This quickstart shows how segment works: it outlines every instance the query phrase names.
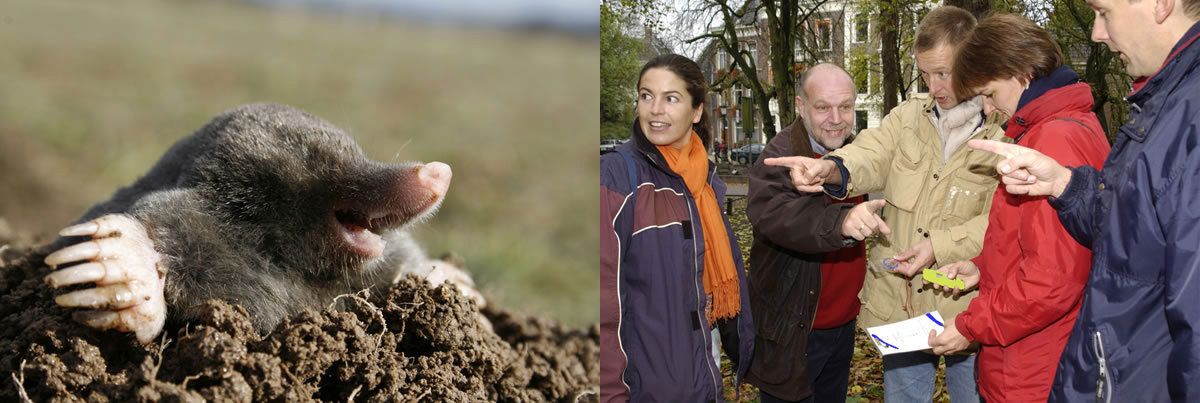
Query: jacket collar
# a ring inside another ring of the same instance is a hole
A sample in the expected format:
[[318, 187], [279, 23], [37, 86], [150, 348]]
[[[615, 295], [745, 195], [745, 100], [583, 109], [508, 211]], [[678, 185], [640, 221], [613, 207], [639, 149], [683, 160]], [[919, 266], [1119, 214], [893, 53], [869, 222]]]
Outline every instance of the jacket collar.
[[[664, 157], [654, 144], [649, 140], [641, 130], [639, 121], [636, 117], [632, 125], [631, 140], [625, 147], [629, 147], [641, 154], [645, 155], [650, 162], [652, 166], [675, 177], [681, 177], [670, 168]], [[708, 164], [709, 176], [709, 181], [711, 181], [712, 174], [715, 170], [715, 164]]]
[[1090, 86], [1085, 83], [1075, 83], [1048, 90], [1031, 100], [1021, 108], [1008, 120], [1005, 135], [1014, 139], [1014, 144], [1030, 127], [1062, 115], [1064, 111], [1071, 111], [1083, 113], [1090, 112], [1094, 104]]
[[1183, 81], [1184, 77], [1192, 72], [1200, 62], [1200, 47], [1197, 43], [1200, 38], [1200, 22], [1196, 22], [1177, 43], [1159, 71], [1149, 77], [1141, 78], [1134, 82], [1134, 92], [1125, 98], [1130, 105], [1129, 119], [1123, 129], [1133, 140], [1140, 142], [1144, 141], [1160, 109], [1167, 101], [1158, 95], [1167, 95]]
[[1032, 81], [1026, 90], [1022, 93], [1016, 110], [1019, 111], [1030, 102], [1040, 97], [1047, 92], [1059, 88], [1078, 82], [1079, 78], [1078, 74], [1064, 64], [1057, 69], [1046, 76]]

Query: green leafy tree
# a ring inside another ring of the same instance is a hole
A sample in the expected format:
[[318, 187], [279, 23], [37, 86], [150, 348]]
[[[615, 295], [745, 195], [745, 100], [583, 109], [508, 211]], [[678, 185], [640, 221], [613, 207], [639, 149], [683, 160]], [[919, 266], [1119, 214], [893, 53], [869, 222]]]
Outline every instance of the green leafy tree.
[[636, 79], [640, 68], [637, 58], [638, 53], [642, 47], [642, 41], [626, 35], [622, 29], [622, 12], [609, 6], [607, 2], [601, 8], [601, 55], [600, 84], [601, 96], [600, 100], [601, 138], [628, 138], [634, 115], [633, 109], [634, 103]]
[[1040, 12], [1032, 14], [1047, 16], [1044, 25], [1057, 40], [1067, 62], [1091, 87], [1095, 104], [1092, 110], [1097, 116], [1105, 131], [1110, 143], [1114, 140], [1121, 124], [1127, 119], [1128, 111], [1124, 96], [1130, 87], [1131, 79], [1125, 71], [1124, 63], [1113, 55], [1103, 43], [1092, 42], [1090, 37], [1094, 18], [1094, 14], [1084, 0], [1056, 0], [1029, 6]]

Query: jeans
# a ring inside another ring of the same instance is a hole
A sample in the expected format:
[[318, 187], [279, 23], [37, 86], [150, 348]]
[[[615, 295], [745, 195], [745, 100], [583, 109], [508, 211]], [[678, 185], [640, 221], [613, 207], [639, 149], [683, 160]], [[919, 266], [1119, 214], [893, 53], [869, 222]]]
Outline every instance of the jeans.
[[[910, 402], [928, 402], [932, 400], [938, 362], [940, 356], [917, 351], [883, 356], [885, 401], [905, 403]], [[974, 403], [980, 401], [975, 379], [975, 355], [965, 356], [946, 356], [946, 381], [951, 401], [955, 403]]]
[[807, 372], [810, 386], [816, 402], [844, 402], [847, 394], [848, 381], [854, 347], [856, 324], [856, 320], [851, 320], [846, 324], [838, 327], [826, 329], [813, 329], [809, 337], [807, 347], [807, 357], [808, 363]]

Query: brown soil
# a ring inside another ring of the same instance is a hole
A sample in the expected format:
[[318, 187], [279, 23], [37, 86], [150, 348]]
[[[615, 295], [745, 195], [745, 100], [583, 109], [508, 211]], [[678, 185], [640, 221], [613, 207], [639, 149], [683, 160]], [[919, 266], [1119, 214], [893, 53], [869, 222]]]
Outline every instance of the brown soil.
[[344, 296], [345, 310], [307, 311], [286, 320], [265, 337], [254, 332], [243, 307], [215, 300], [204, 304], [204, 319], [179, 328], [167, 328], [159, 342], [145, 347], [129, 335], [111, 331], [95, 331], [71, 320], [71, 311], [53, 304], [55, 293], [41, 281], [50, 270], [41, 262], [48, 250], [0, 247], [0, 321], [0, 383], [0, 401], [156, 401], [160, 400], [271, 401], [558, 401], [595, 400], [599, 369], [598, 326], [573, 331], [547, 319], [523, 316], [491, 306], [482, 313], [492, 321], [496, 333], [482, 329], [475, 319], [476, 307], [450, 287], [431, 288], [425, 280], [410, 278], [387, 289]]

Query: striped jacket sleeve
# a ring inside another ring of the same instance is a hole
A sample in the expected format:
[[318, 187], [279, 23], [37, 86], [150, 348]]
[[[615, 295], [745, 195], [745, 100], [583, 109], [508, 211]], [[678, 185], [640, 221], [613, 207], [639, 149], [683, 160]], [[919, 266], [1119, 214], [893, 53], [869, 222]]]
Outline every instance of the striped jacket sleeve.
[[[631, 191], [623, 161], [616, 153], [610, 153], [601, 160], [600, 215], [601, 224], [600, 261], [601, 265], [600, 284], [600, 347], [601, 351], [600, 402], [624, 402], [629, 400], [630, 389], [621, 378], [628, 364], [619, 339], [619, 329], [621, 318], [621, 299], [619, 293], [619, 264], [624, 252], [622, 246], [626, 245], [631, 237], [632, 223], [621, 222], [621, 226], [616, 222], [626, 204]], [[626, 213], [624, 218], [627, 222], [631, 217]]]

